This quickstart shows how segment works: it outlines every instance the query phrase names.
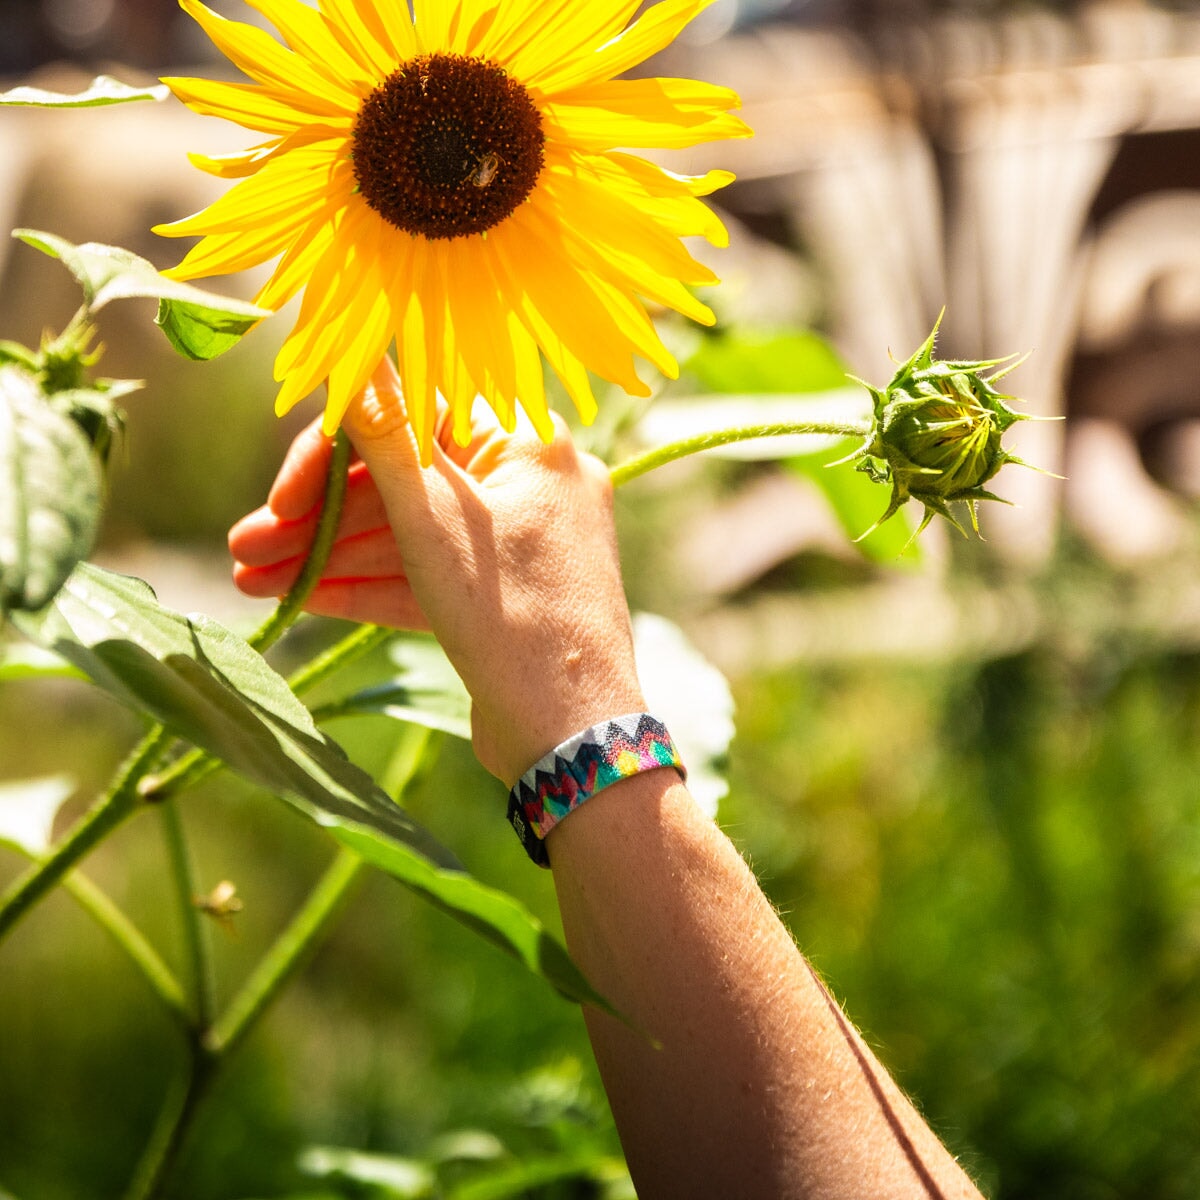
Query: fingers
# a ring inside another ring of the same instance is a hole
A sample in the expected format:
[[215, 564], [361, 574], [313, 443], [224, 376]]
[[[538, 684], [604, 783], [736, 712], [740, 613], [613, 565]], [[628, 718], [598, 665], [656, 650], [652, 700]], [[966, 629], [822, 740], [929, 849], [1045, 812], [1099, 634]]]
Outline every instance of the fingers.
[[[390, 530], [385, 527], [336, 543], [322, 572], [323, 580], [406, 580], [404, 567]], [[242, 557], [235, 563], [234, 578], [239, 589], [249, 595], [261, 597], [282, 595], [295, 583], [307, 556], [303, 552], [294, 556], [253, 563]]]
[[296, 520], [306, 515], [318, 505], [324, 494], [332, 443], [322, 432], [319, 419], [306, 427], [293, 441], [284, 459], [268, 497], [267, 507], [284, 520]]
[[[263, 567], [288, 559], [306, 555], [312, 542], [320, 515], [319, 507], [312, 507], [296, 520], [283, 519], [269, 504], [241, 519], [230, 531], [228, 537], [230, 551], [235, 560], [248, 566]], [[336, 537], [338, 542], [379, 531], [390, 533], [386, 512], [378, 491], [364, 464], [358, 462], [351, 467]]]
[[429, 625], [405, 580], [323, 580], [310, 595], [305, 605], [306, 610], [314, 614], [399, 629], [429, 631]]

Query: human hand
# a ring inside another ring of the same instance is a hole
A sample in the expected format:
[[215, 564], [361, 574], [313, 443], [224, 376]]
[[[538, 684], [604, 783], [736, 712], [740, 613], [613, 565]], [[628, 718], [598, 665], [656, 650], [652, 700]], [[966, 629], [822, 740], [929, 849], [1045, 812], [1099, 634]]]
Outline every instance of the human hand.
[[[485, 420], [474, 427], [468, 446], [454, 444], [447, 423], [439, 429], [432, 465], [422, 469], [393, 366], [386, 359], [343, 423], [361, 459], [352, 469], [334, 550], [307, 606], [313, 612], [406, 628], [432, 628], [473, 697], [473, 745], [482, 764], [509, 785], [548, 749], [596, 721], [645, 707], [634, 665], [632, 638], [612, 518], [612, 487], [606, 467], [578, 451], [562, 426], [549, 446], [532, 435], [508, 434]], [[229, 534], [237, 585], [250, 595], [280, 595], [296, 579], [315, 531], [330, 447], [315, 425], [299, 435], [285, 459], [266, 506], [240, 521]]]

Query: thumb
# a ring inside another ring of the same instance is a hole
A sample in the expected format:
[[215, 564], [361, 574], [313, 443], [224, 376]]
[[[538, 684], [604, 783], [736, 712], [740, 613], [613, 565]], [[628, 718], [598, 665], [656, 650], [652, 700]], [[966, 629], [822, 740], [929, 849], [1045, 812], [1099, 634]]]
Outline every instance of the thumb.
[[445, 564], [458, 540], [451, 534], [463, 524], [464, 490], [472, 487], [440, 443], [439, 432], [449, 428], [449, 421], [433, 431], [431, 465], [422, 466], [419, 438], [406, 409], [400, 378], [390, 358], [384, 358], [361, 393], [353, 400], [343, 419], [343, 426], [377, 488], [411, 581]]
[[342, 425], [371, 474], [381, 485], [384, 479], [407, 475], [420, 470], [421, 464], [419, 440], [408, 414], [398, 373], [390, 357], [385, 356], [372, 374], [365, 387], [352, 401], [342, 420]]

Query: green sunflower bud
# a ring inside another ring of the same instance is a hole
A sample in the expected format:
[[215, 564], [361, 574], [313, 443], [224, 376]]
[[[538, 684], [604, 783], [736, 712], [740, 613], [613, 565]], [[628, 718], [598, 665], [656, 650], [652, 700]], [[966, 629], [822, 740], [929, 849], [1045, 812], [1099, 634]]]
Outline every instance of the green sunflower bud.
[[1004, 449], [1001, 439], [1014, 422], [1031, 418], [1010, 408], [1006, 402], [1016, 398], [1000, 393], [994, 385], [1024, 360], [1013, 357], [982, 361], [939, 361], [932, 356], [941, 317], [926, 341], [898, 370], [884, 390], [864, 383], [874, 399], [873, 427], [865, 443], [842, 463], [853, 462], [876, 481], [892, 485], [892, 495], [885, 513], [860, 537], [865, 537], [913, 498], [926, 508], [917, 537], [939, 513], [965, 535], [967, 531], [948, 505], [961, 501], [974, 531], [978, 533], [977, 503], [981, 500], [1004, 501], [983, 487], [1008, 462], [1028, 465]]

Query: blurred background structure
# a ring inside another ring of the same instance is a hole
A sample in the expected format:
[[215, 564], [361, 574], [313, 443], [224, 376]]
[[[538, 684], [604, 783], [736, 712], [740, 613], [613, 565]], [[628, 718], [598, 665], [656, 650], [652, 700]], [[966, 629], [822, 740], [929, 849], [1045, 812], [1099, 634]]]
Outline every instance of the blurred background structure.
[[[634, 603], [672, 614], [731, 678], [740, 708], [725, 819], [834, 988], [996, 1200], [1194, 1200], [1200, 1193], [1200, 499], [1200, 5], [1123, 0], [1038, 3], [965, 0], [717, 0], [652, 68], [734, 86], [757, 137], [670, 161], [730, 167], [739, 181], [716, 197], [734, 235], [714, 303], [731, 334], [814, 328], [827, 335], [856, 374], [881, 384], [945, 310], [942, 355], [971, 358], [1031, 351], [1010, 385], [1045, 422], [1020, 426], [1017, 451], [1049, 474], [1007, 468], [995, 487], [1018, 506], [986, 506], [983, 543], [932, 533], [920, 567], [860, 560], [795, 475], [759, 464], [682, 465], [619, 503]], [[411, 1153], [456, 1122], [506, 1122], [506, 1138], [529, 1137], [528, 1103], [505, 1090], [530, 1063], [512, 1011], [539, 1025], [548, 1050], [588, 1057], [574, 1013], [386, 885], [372, 886], [344, 931], [248, 1051], [246, 1071], [220, 1093], [190, 1161], [190, 1199], [291, 1195], [286, 1166], [308, 1140]], [[0, 1183], [22, 1198], [114, 1195], [164, 1087], [173, 1031], [145, 1022], [143, 1001], [64, 902], [0, 949]], [[116, 471], [102, 557], [153, 581], [166, 601], [244, 623], [252, 614], [227, 584], [223, 529], [260, 500], [302, 412], [280, 424], [269, 412], [271, 327], [202, 369], [175, 360], [141, 313], [104, 312], [105, 374], [146, 376], [147, 391], [129, 400], [128, 462]], [[147, 231], [206, 204], [215, 185], [188, 166], [185, 151], [240, 149], [250, 136], [169, 103], [84, 112], [0, 111], [0, 224], [127, 246], [165, 267], [179, 251]], [[175, 0], [0, 0], [0, 88], [26, 81], [71, 91], [102, 69], [132, 82], [170, 71], [224, 70]], [[247, 809], [238, 786], [206, 790], [188, 809], [205, 869], [245, 881], [244, 937], [222, 949], [228, 971], [252, 957], [323, 854], [320, 839]], [[80, 797], [99, 784], [130, 733], [128, 718], [67, 692], [32, 701], [21, 684], [0, 684], [0, 781], [61, 768], [64, 735], [96, 761], [81, 772]], [[418, 813], [471, 863], [552, 916], [552, 897], [498, 830], [499, 801], [462, 747], [453, 747]], [[28, 342], [71, 317], [74, 285], [61, 267], [0, 239], [0, 336]], [[96, 874], [155, 931], [153, 839], [132, 833], [119, 852], [97, 855]], [[544, 1060], [565, 1112], [596, 1085], [588, 1070]], [[369, 729], [354, 743], [365, 760], [386, 755]], [[225, 15], [257, 19], [239, 0], [210, 0]], [[67, 1149], [53, 1113], [71, 1114]]]

